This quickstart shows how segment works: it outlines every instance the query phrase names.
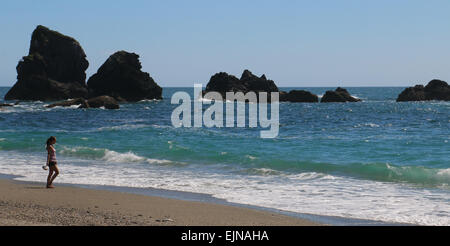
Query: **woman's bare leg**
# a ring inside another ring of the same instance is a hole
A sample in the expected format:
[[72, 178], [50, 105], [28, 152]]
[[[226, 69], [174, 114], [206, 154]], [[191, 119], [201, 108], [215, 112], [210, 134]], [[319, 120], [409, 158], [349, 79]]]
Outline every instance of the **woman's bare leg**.
[[51, 182], [54, 171], [53, 170], [51, 166], [49, 169], [49, 174], [47, 180], [47, 187], [49, 187]]
[[59, 173], [59, 169], [58, 169], [57, 165], [55, 165], [50, 168], [52, 169], [54, 173], [50, 180], [49, 185], [51, 188], [52, 186], [52, 184], [55, 178], [57, 177]]

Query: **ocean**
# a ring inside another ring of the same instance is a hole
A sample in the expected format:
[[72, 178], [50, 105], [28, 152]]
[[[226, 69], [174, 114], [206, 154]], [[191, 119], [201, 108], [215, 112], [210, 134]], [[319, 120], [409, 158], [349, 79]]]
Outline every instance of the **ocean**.
[[[450, 102], [394, 102], [403, 87], [346, 87], [351, 94], [362, 99], [361, 103], [280, 103], [280, 125], [278, 137], [271, 139], [260, 138], [261, 128], [176, 128], [171, 125], [171, 113], [177, 105], [170, 104], [171, 95], [179, 90], [193, 93], [193, 88], [163, 88], [163, 100], [121, 104], [120, 110], [61, 108], [44, 108], [49, 102], [22, 102], [16, 106], [0, 108], [0, 173], [20, 176], [17, 180], [45, 182], [47, 173], [41, 167], [46, 161], [45, 141], [51, 134], [57, 137], [56, 151], [61, 173], [54, 183], [66, 183], [163, 189], [208, 194], [226, 201], [300, 213], [384, 221], [388, 223], [409, 223], [423, 225], [450, 225]], [[304, 89], [320, 95], [333, 88], [310, 87]], [[0, 99], [4, 97], [9, 88], [0, 86]], [[295, 88], [281, 88], [287, 91]]]

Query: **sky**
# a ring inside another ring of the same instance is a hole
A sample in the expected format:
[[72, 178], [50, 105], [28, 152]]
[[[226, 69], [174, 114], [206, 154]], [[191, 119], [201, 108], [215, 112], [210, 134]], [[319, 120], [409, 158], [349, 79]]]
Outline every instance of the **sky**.
[[244, 69], [248, 69], [258, 76], [264, 74], [281, 87], [346, 86], [407, 86], [426, 83], [432, 79], [450, 80], [450, 0], [382, 0], [372, 1], [350, 0], [275, 0], [238, 0], [217, 1], [212, 0], [108, 1], [101, 0], [91, 1], [49, 1], [23, 1], [2, 1], [0, 12], [0, 86], [12, 86], [16, 81], [16, 67], [19, 60], [28, 53], [32, 31], [40, 24], [77, 39], [85, 51], [90, 64], [87, 72], [87, 78], [95, 73], [108, 57], [116, 51], [123, 50], [139, 54], [144, 71], [149, 73], [161, 87], [180, 86], [191, 87], [195, 83], [206, 85], [212, 75], [222, 71], [240, 77]]

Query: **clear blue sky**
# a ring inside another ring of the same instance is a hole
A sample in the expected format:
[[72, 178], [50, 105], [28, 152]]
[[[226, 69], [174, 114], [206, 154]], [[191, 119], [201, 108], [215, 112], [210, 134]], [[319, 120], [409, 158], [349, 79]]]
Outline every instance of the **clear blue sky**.
[[21, 57], [28, 54], [31, 33], [39, 23], [78, 40], [86, 52], [90, 65], [87, 72], [89, 78], [110, 55], [120, 49], [140, 54], [144, 72], [148, 72], [162, 86], [191, 86], [195, 83], [207, 83], [211, 75], [222, 70], [239, 76], [246, 67], [258, 75], [264, 73], [280, 86], [402, 86], [425, 83], [434, 78], [439, 78], [450, 82], [450, 0], [380, 0], [372, 1], [352, 0], [269, 1], [259, 0], [237, 1], [233, 0], [221, 1], [206, 0], [174, 1], [169, 0], [161, 1], [23, 1], [2, 1], [0, 12], [1, 39], [0, 52], [0, 86], [12, 86], [16, 80], [16, 66]]

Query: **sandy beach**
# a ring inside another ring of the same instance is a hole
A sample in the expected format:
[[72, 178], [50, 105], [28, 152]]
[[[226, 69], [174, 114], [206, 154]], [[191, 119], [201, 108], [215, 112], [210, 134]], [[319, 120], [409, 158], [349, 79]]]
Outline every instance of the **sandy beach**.
[[61, 225], [66, 226], [104, 226], [108, 225], [119, 226], [129, 225], [150, 226], [263, 226], [282, 226], [286, 225], [299, 226], [311, 226], [320, 224], [305, 220], [268, 212], [238, 207], [207, 203], [186, 201], [110, 191], [61, 186], [54, 189], [46, 189], [42, 184], [17, 182], [12, 180], [1, 179], [0, 184], [0, 225], [5, 226]]

